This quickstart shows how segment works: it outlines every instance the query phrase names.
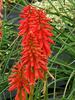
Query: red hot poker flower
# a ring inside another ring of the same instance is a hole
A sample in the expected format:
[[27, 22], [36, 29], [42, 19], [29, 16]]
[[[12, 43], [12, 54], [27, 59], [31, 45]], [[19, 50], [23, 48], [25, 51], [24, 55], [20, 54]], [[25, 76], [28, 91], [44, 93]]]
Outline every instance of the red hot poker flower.
[[29, 31], [32, 31], [35, 35], [36, 33], [36, 36], [42, 49], [43, 49], [45, 54], [48, 56], [52, 55], [51, 54], [51, 52], [50, 45], [53, 44], [54, 44], [54, 42], [50, 37], [54, 36], [53, 35], [52, 31], [53, 29], [53, 27], [47, 22], [51, 21], [51, 20], [47, 18], [45, 12], [41, 10], [35, 9], [37, 8], [30, 6], [32, 5], [27, 5], [29, 6], [26, 6], [23, 10], [20, 15], [21, 19], [22, 18], [24, 19], [20, 21], [20, 25], [19, 30], [20, 30], [19, 35], [25, 35], [29, 33]]
[[9, 76], [9, 80], [8, 78], [10, 84], [9, 91], [12, 91], [16, 89], [17, 90], [17, 94], [15, 98], [15, 100], [21, 100], [20, 98], [24, 98], [22, 100], [26, 100], [25, 92], [26, 94], [26, 92], [30, 93], [30, 91], [29, 84], [25, 77], [25, 70], [24, 65], [23, 67], [21, 63], [18, 63], [17, 65], [13, 67], [11, 75]]
[[47, 70], [47, 59], [39, 45], [39, 44], [36, 37], [35, 37], [34, 33], [30, 32], [31, 33], [27, 33], [29, 34], [23, 38], [22, 42], [23, 50], [21, 54], [22, 54], [21, 60], [24, 65], [26, 66], [25, 71], [26, 71], [25, 75], [28, 80], [29, 80], [30, 84], [34, 84], [35, 82], [35, 80], [39, 79], [40, 77], [40, 79], [44, 78], [44, 72], [48, 71]]
[[20, 24], [19, 31], [20, 29], [19, 36], [22, 36], [22, 41], [23, 51], [21, 52], [22, 56], [21, 59], [21, 63], [19, 63], [13, 68], [12, 73], [9, 78], [10, 84], [11, 85], [9, 89], [11, 91], [15, 89], [17, 89], [17, 94], [15, 98], [15, 100], [21, 100], [18, 98], [22, 98], [21, 97], [25, 100], [25, 92], [27, 91], [29, 94], [29, 86], [33, 84], [34, 84], [37, 79], [43, 79], [44, 77], [44, 73], [48, 70], [47, 67], [47, 60], [50, 55], [51, 55], [51, 52], [50, 45], [55, 43], [54, 42], [50, 37], [52, 37], [53, 36], [52, 31], [53, 30], [52, 26], [48, 24], [48, 21], [50, 21], [46, 16], [46, 15], [42, 10], [36, 9], [37, 8], [30, 6], [32, 5], [27, 5], [29, 6], [24, 7], [23, 11], [21, 12], [20, 16], [22, 19], [21, 21], [20, 19]]

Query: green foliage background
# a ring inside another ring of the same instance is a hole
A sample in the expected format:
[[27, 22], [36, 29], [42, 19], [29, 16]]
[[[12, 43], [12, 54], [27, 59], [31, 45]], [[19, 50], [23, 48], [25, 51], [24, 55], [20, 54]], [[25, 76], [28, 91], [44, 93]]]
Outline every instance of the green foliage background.
[[[39, 80], [36, 85], [35, 90], [34, 96], [34, 100], [70, 100], [75, 100], [75, 0], [43, 0], [40, 2], [37, 1], [39, 0], [36, 0], [36, 2], [31, 4], [41, 9], [44, 9], [46, 12], [48, 17], [52, 18], [53, 22], [51, 23], [54, 28], [53, 33], [54, 33], [54, 37], [53, 38], [56, 44], [52, 46], [52, 50], [53, 52], [51, 58], [49, 58], [49, 61], [48, 66], [51, 73], [55, 76], [56, 80], [53, 80], [49, 77], [51, 76], [47, 76], [48, 81], [47, 86], [48, 87], [45, 99], [43, 99], [44, 95], [42, 94], [43, 88], [43, 82], [42, 82]], [[7, 99], [7, 97], [10, 97], [10, 100], [13, 100], [14, 93], [10, 93], [7, 91], [8, 87], [8, 75], [9, 77], [11, 67], [15, 64], [15, 62], [19, 60], [20, 56], [21, 47], [20, 42], [21, 42], [21, 38], [18, 37], [18, 29], [17, 31], [18, 25], [19, 25], [17, 21], [19, 20], [19, 14], [24, 5], [26, 5], [28, 4], [27, 0], [18, 0], [14, 1], [11, 5], [8, 1], [9, 0], [5, 0], [4, 3], [4, 11], [3, 26], [3, 36], [1, 41], [0, 42], [0, 100], [8, 100]], [[3, 95], [3, 99], [2, 98]]]

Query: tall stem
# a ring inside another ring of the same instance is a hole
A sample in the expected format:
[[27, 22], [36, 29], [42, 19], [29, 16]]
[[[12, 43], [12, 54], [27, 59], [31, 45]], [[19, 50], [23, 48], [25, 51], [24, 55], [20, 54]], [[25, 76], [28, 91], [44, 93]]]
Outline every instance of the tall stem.
[[33, 100], [34, 90], [34, 85], [31, 85], [30, 90], [29, 100]]
[[47, 74], [45, 72], [44, 84], [44, 91], [43, 92], [44, 96], [44, 100], [47, 100], [48, 99], [47, 92]]

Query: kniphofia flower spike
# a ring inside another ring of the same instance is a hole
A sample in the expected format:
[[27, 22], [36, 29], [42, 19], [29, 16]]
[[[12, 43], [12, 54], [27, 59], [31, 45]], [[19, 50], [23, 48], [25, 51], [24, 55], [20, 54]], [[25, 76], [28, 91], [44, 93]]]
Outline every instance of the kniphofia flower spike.
[[21, 99], [18, 98], [23, 98], [22, 100], [25, 100], [25, 92], [30, 93], [30, 87], [31, 85], [35, 85], [36, 80], [40, 79], [44, 79], [45, 76], [44, 76], [47, 71], [48, 71], [47, 64], [48, 57], [51, 56], [51, 47], [50, 49], [51, 44], [54, 44], [54, 41], [50, 38], [54, 35], [53, 34], [52, 32], [53, 28], [48, 22], [52, 20], [48, 18], [47, 17], [45, 13], [45, 12], [30, 5], [29, 5], [25, 7], [24, 8], [21, 13], [20, 16], [22, 20], [20, 20], [20, 24], [19, 29], [20, 30], [18, 35], [22, 37], [22, 41], [21, 46], [22, 44], [22, 50], [21, 54], [20, 63], [19, 63], [14, 67], [13, 67], [11, 75], [9, 76], [10, 86], [9, 91], [11, 91], [15, 89], [17, 89], [17, 94], [15, 100], [21, 100]]

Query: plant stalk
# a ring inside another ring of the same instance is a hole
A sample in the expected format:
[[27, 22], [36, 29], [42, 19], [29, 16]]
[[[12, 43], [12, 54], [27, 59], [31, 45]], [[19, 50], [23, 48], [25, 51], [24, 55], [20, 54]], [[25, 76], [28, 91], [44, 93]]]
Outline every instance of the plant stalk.
[[44, 84], [43, 92], [44, 96], [44, 100], [47, 100], [48, 99], [47, 92], [47, 74], [45, 72]]
[[30, 90], [29, 100], [33, 100], [34, 90], [34, 85], [31, 85]]

